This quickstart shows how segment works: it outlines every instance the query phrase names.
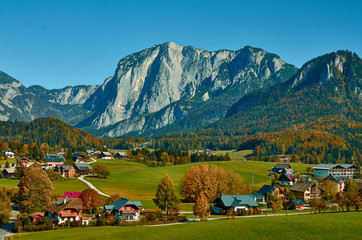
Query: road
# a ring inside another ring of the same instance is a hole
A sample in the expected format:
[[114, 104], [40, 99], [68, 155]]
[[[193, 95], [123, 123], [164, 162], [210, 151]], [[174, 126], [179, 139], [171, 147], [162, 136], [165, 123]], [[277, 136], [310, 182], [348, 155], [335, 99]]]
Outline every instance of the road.
[[[86, 177], [91, 176], [93, 175], [80, 175], [82, 176], [78, 177], [78, 181], [79, 180], [83, 182], [89, 186], [90, 188], [95, 190], [101, 195], [106, 197], [110, 197], [111, 196], [102, 192], [98, 189], [92, 184], [83, 178]], [[90, 158], [93, 160], [87, 164], [92, 164], [96, 162], [97, 162], [97, 160], [93, 158]]]
[[0, 228], [0, 239], [3, 240], [6, 235], [13, 230], [15, 226], [15, 222], [19, 213], [19, 211], [12, 210], [11, 213], [12, 216], [10, 218], [11, 222], [10, 222], [7, 224], [6, 224]]

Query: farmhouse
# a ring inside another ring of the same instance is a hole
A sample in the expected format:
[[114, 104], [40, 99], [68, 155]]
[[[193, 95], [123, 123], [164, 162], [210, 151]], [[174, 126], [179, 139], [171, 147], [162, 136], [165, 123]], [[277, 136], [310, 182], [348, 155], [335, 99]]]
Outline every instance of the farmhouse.
[[250, 207], [259, 207], [258, 203], [254, 200], [254, 198], [248, 195], [223, 195], [221, 196], [215, 200], [214, 204], [213, 211], [216, 214], [224, 214], [228, 209], [232, 209], [232, 211], [237, 211], [238, 209], [249, 210]]
[[329, 174], [335, 174], [339, 175], [343, 177], [347, 177], [354, 178], [355, 173], [356, 175], [357, 168], [355, 165], [351, 164], [322, 164], [315, 167], [313, 167], [314, 173], [314, 178], [317, 179], [320, 177], [326, 178]]
[[45, 213], [43, 212], [35, 212], [29, 215], [29, 216], [32, 222], [34, 223], [38, 221], [43, 222], [43, 218]]
[[81, 163], [76, 163], [78, 164], [74, 164], [74, 166], [76, 173], [80, 174], [81, 175], [87, 174], [92, 168], [89, 164]]
[[82, 215], [82, 205], [67, 203], [63, 203], [61, 204], [55, 204], [51, 206], [45, 214], [45, 216], [48, 216], [50, 221], [53, 219], [59, 224], [64, 224], [68, 219], [71, 221], [78, 221], [81, 219]]
[[94, 150], [86, 150], [86, 154], [90, 157], [96, 157], [97, 155]]
[[104, 212], [106, 216], [112, 216], [120, 220], [129, 220], [131, 221], [140, 220], [140, 208], [142, 205], [140, 201], [131, 201], [126, 198], [120, 198], [111, 205], [104, 205], [104, 207], [103, 212]]
[[295, 209], [300, 210], [304, 209], [304, 206], [306, 203], [299, 199], [294, 199], [296, 200], [291, 200], [291, 205], [290, 209]]
[[66, 177], [74, 177], [76, 172], [74, 167], [71, 165], [64, 165], [64, 164], [59, 167], [57, 167], [60, 165], [56, 165], [58, 166], [53, 169], [61, 174], [61, 176]]
[[14, 158], [15, 156], [14, 152], [10, 151], [12, 150], [5, 149], [7, 150], [2, 150], [3, 154], [8, 158]]
[[112, 157], [111, 153], [107, 152], [101, 152], [98, 157], [98, 158], [105, 159], [112, 159]]
[[313, 199], [319, 199], [322, 195], [321, 189], [320, 189], [316, 183], [312, 182], [299, 182], [290, 187], [290, 191], [292, 191], [295, 195], [296, 199], [303, 200], [301, 201], [308, 202]]
[[331, 174], [327, 176], [324, 180], [324, 181], [328, 180], [332, 181], [337, 184], [338, 190], [338, 192], [343, 192], [345, 185], [345, 181], [349, 178], [347, 177], [343, 177], [339, 175], [335, 174]]
[[259, 189], [258, 193], [259, 193], [263, 194], [266, 198], [268, 193], [271, 193], [275, 191], [277, 192], [279, 197], [284, 197], [285, 195], [285, 193], [280, 187], [271, 185], [263, 185], [262, 188]]
[[85, 158], [85, 156], [80, 153], [77, 152], [77, 153], [72, 154], [72, 160], [75, 162], [84, 162]]
[[272, 167], [271, 169], [272, 173], [276, 173], [281, 175], [286, 174], [290, 174], [290, 175], [294, 174], [294, 172], [291, 167], [290, 164], [277, 164], [277, 165]]
[[65, 160], [64, 158], [45, 158], [45, 163], [46, 161], [47, 167], [45, 168], [50, 168], [52, 169], [58, 165], [58, 164], [63, 165]]
[[291, 186], [297, 182], [298, 178], [299, 177], [289, 174], [284, 174], [279, 177], [279, 183], [280, 185], [284, 185]]
[[14, 167], [10, 167], [8, 168], [4, 168], [2, 172], [3, 176], [3, 178], [7, 178], [9, 179], [14, 177], [15, 172], [16, 168]]
[[121, 159], [126, 159], [127, 158], [126, 153], [127, 152], [116, 152], [114, 156], [114, 158]]

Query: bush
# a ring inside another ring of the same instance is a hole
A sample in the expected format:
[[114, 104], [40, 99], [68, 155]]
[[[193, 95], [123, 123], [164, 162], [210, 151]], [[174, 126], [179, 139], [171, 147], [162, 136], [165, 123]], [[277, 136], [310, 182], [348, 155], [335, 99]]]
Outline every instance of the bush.
[[187, 222], [188, 221], [187, 216], [184, 216], [180, 215], [182, 216], [177, 216], [177, 221], [180, 222]]
[[151, 213], [146, 216], [146, 221], [156, 221], [157, 219], [157, 215], [155, 213]]

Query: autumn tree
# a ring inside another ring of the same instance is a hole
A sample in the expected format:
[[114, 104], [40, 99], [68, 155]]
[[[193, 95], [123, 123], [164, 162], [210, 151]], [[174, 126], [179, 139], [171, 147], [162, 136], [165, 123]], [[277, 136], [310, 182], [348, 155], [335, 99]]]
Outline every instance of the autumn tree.
[[105, 164], [101, 163], [96, 163], [98, 164], [94, 164], [92, 169], [92, 173], [98, 176], [98, 177], [105, 178], [111, 175], [110, 171], [107, 168]]
[[277, 191], [273, 191], [273, 192], [267, 194], [267, 207], [273, 208], [272, 209], [274, 214], [276, 211], [278, 212], [283, 209], [283, 206], [281, 198], [279, 196]]
[[179, 208], [179, 200], [176, 193], [176, 189], [172, 180], [168, 174], [166, 174], [158, 185], [158, 188], [156, 193], [156, 197], [153, 201], [161, 210], [166, 211], [166, 218], [168, 215], [170, 209], [178, 210]]
[[0, 185], [0, 225], [1, 225], [8, 222], [10, 215], [11, 208], [10, 201], [9, 197], [6, 194], [6, 190], [2, 187]]
[[197, 197], [195, 203], [195, 204], [193, 207], [193, 211], [194, 215], [198, 216], [201, 220], [205, 220], [210, 214], [209, 202], [205, 193], [203, 192], [201, 192]]
[[181, 183], [182, 193], [184, 197], [185, 201], [194, 202], [200, 193], [203, 191], [209, 201], [209, 202], [213, 202], [216, 198], [222, 195], [229, 194], [246, 194], [248, 191], [248, 187], [244, 184], [239, 175], [231, 171], [227, 171], [214, 165], [209, 166], [209, 165], [204, 164], [190, 167]]
[[357, 184], [350, 178], [348, 178], [345, 183], [345, 186], [343, 194], [344, 200], [346, 205], [347, 211], [350, 211], [351, 206], [356, 205], [356, 203], [360, 202], [359, 195], [359, 188]]
[[51, 199], [53, 195], [54, 191], [53, 186], [48, 176], [44, 170], [39, 167], [35, 167], [32, 169], [27, 170], [24, 176], [20, 178], [18, 186], [19, 189], [17, 199], [18, 205], [21, 212], [32, 213], [38, 211], [44, 211], [51, 206]]
[[80, 198], [84, 209], [89, 211], [101, 205], [103, 200], [99, 193], [96, 190], [88, 188], [81, 192], [81, 194]]
[[109, 205], [110, 205], [116, 201], [120, 198], [120, 195], [118, 194], [114, 194], [112, 195], [108, 198], [107, 198], [105, 203]]
[[320, 187], [323, 192], [323, 196], [321, 199], [325, 201], [326, 201], [326, 206], [329, 207], [331, 202], [335, 202], [337, 193], [338, 193], [338, 188], [337, 184], [330, 180], [325, 180], [320, 186]]

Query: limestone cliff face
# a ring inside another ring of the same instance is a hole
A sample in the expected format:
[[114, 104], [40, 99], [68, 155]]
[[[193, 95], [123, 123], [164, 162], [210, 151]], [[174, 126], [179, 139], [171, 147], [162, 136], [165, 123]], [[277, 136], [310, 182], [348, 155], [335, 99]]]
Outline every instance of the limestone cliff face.
[[[200, 93], [208, 97], [203, 97], [203, 101], [208, 101], [222, 94], [226, 90], [239, 85], [243, 86], [243, 94], [256, 88], [265, 87], [277, 81], [284, 79], [283, 72], [290, 71], [295, 74], [296, 68], [283, 62], [277, 55], [271, 54], [259, 49], [247, 47], [237, 51], [222, 50], [213, 52], [197, 49], [193, 47], [184, 47], [171, 42], [156, 46], [128, 56], [120, 61], [113, 77], [106, 80], [84, 104], [85, 108], [96, 113], [78, 126], [83, 127], [94, 125], [99, 128], [127, 120], [127, 126], [121, 124], [122, 128], [117, 131], [113, 130], [112, 136], [133, 131], [144, 130], [146, 126], [156, 129], [172, 123], [178, 119], [187, 115], [190, 110], [184, 110], [181, 105], [177, 107], [179, 114], [174, 114], [176, 106], [170, 107], [172, 103], [192, 99]], [[163, 114], [156, 114], [158, 119], [152, 119], [154, 126], [149, 126], [146, 115], [140, 120], [139, 116], [156, 113], [164, 108]]]

